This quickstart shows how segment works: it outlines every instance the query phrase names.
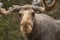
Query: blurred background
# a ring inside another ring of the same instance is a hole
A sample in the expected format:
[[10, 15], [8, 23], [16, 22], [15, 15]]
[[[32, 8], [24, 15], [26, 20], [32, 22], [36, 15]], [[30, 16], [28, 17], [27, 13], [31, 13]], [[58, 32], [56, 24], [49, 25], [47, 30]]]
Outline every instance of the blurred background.
[[[24, 40], [24, 38], [21, 34], [19, 27], [20, 27], [19, 24], [19, 15], [16, 13], [12, 13], [12, 14], [8, 16], [4, 16], [0, 15], [0, 40]], [[35, 4], [36, 2], [36, 0], [35, 1], [33, 0], [0, 0], [0, 5], [3, 7], [7, 9], [9, 9], [9, 7], [11, 7], [13, 5], [20, 5], [31, 4]], [[54, 10], [50, 11], [52, 12], [46, 13], [47, 14], [55, 19], [60, 19], [60, 0], [58, 0], [56, 7], [55, 6]], [[50, 4], [52, 1], [53, 0], [48, 0], [46, 1]], [[41, 6], [42, 6], [41, 2], [40, 5]], [[39, 0], [38, 1], [39, 3]], [[2, 4], [1, 5], [1, 3], [2, 3]], [[2, 5], [3, 5], [4, 6], [2, 6]]]

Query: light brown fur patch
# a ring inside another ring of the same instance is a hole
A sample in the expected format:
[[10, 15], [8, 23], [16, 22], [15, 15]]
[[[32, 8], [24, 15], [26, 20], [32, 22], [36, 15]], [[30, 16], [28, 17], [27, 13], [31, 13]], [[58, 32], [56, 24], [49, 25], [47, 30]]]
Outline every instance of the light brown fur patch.
[[31, 33], [33, 26], [33, 22], [32, 18], [33, 20], [32, 14], [34, 11], [30, 5], [27, 5], [23, 6], [19, 12], [21, 15], [22, 13], [22, 18], [20, 24], [20, 29], [23, 34], [30, 33]]

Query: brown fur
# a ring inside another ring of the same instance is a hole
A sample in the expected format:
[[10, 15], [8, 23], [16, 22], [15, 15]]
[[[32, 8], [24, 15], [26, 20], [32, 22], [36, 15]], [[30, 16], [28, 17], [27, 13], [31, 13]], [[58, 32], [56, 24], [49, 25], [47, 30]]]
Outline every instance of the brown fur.
[[[58, 22], [58, 20], [56, 20], [49, 16], [44, 14], [35, 14], [34, 11], [31, 6], [27, 5], [29, 6], [24, 5], [26, 6], [23, 6], [19, 12], [20, 15], [22, 15], [20, 25], [20, 29], [23, 35], [23, 37], [24, 35], [26, 39], [29, 40], [60, 40], [60, 22]], [[34, 13], [35, 16], [31, 15]], [[60, 21], [60, 20], [59, 20], [59, 21]]]
[[20, 23], [21, 31], [24, 35], [28, 33], [31, 33], [33, 25], [33, 16], [32, 15], [34, 11], [30, 5], [24, 5], [19, 12], [20, 14], [21, 16], [22, 14], [22, 18]]
[[24, 7], [23, 5], [21, 9], [26, 10], [32, 9], [32, 6], [30, 5], [24, 5]]

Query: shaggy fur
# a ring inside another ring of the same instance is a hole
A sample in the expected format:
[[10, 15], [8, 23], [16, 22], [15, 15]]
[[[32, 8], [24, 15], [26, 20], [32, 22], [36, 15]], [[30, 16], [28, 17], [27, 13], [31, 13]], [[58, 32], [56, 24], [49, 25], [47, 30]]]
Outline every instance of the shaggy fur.
[[[23, 23], [24, 26], [23, 27], [21, 31], [23, 35], [24, 34], [25, 37], [27, 40], [60, 40], [60, 20], [55, 20], [55, 19], [53, 19], [53, 18], [45, 14], [35, 14], [34, 17], [31, 19], [32, 20], [33, 18], [34, 22], [32, 21], [33, 22], [33, 27], [30, 26], [32, 29], [30, 30], [29, 26], [27, 26], [28, 28], [24, 29], [25, 26], [27, 21], [28, 23], [32, 23], [28, 21], [27, 19], [29, 17], [31, 18], [32, 15], [31, 14], [32, 14], [32, 11], [33, 11], [32, 8], [31, 8], [28, 6], [28, 7], [23, 7], [21, 8], [20, 12], [18, 12], [24, 14], [25, 15], [25, 18], [23, 17], [21, 23]], [[26, 17], [26, 14], [30, 14]], [[27, 32], [25, 30], [27, 30]], [[25, 33], [27, 33], [26, 35]], [[22, 27], [22, 26], [19, 26]], [[25, 33], [22, 32], [25, 32]], [[31, 11], [32, 10], [32, 11]], [[25, 19], [26, 19], [26, 20]], [[30, 20], [30, 19], [29, 20]], [[24, 25], [25, 24], [25, 25]], [[29, 30], [30, 30], [30, 31]], [[28, 32], [28, 33], [27, 32]]]
[[26, 36], [28, 40], [60, 40], [60, 22], [57, 21], [60, 21], [60, 20], [56, 20], [45, 14], [35, 14], [35, 16], [34, 20], [35, 20], [32, 32], [28, 35], [28, 33]]

